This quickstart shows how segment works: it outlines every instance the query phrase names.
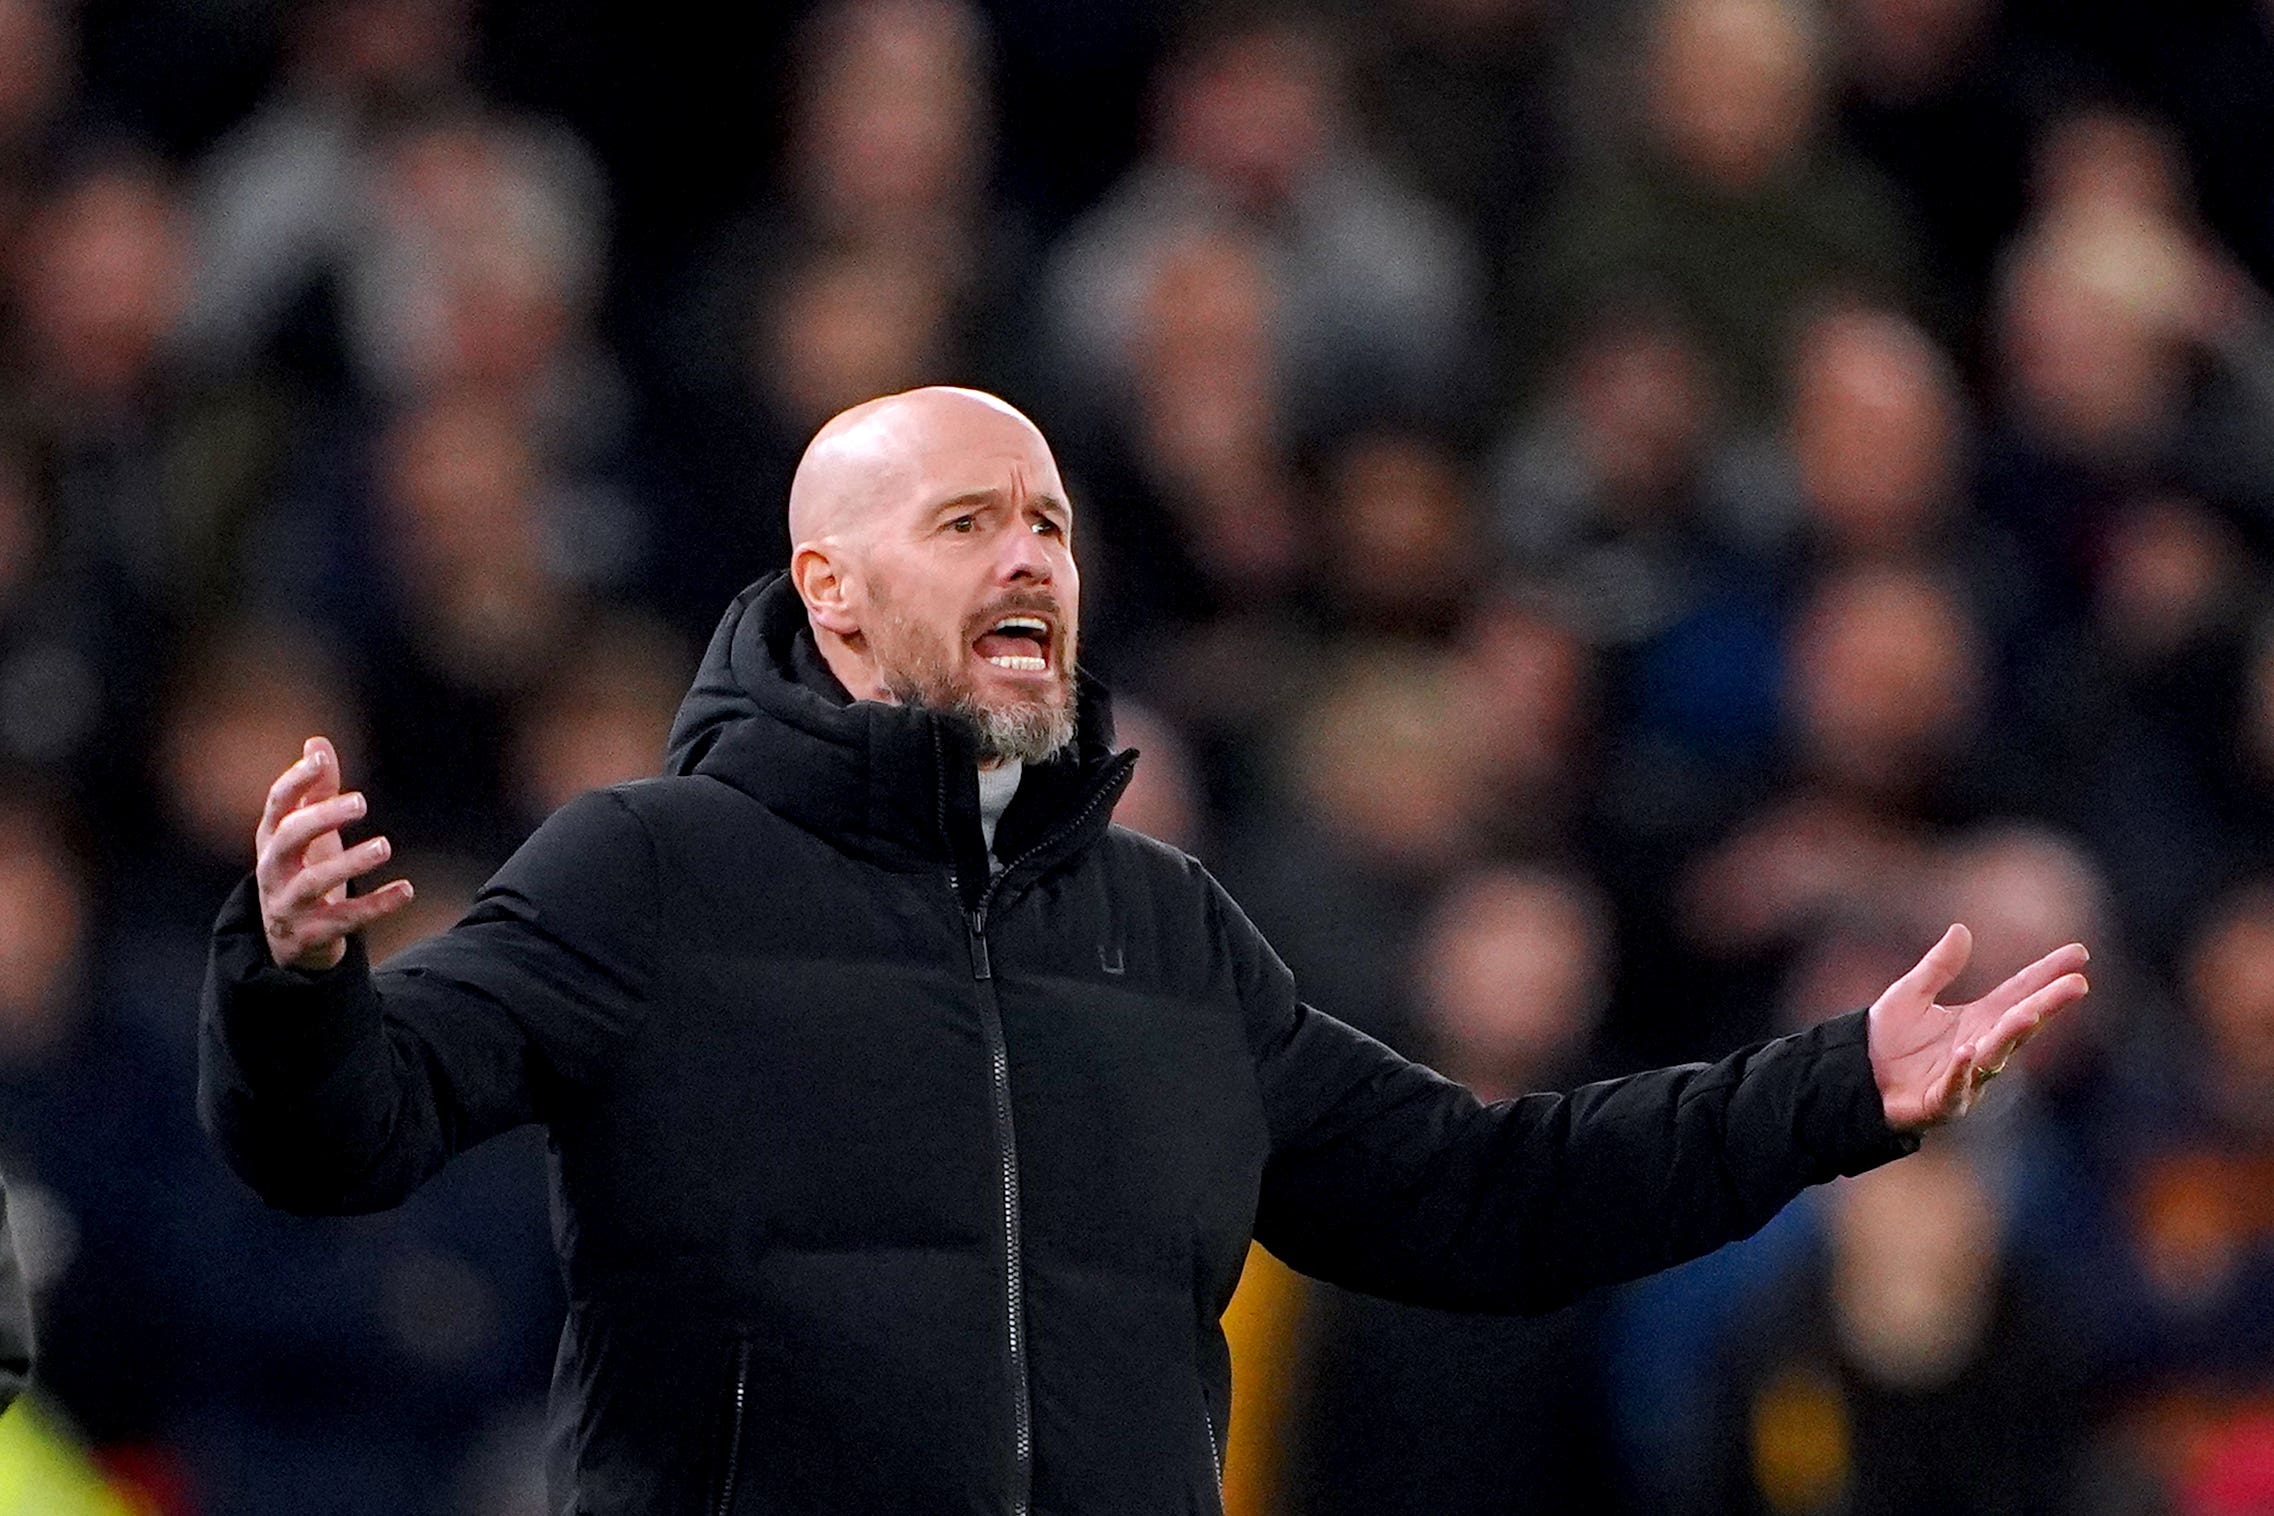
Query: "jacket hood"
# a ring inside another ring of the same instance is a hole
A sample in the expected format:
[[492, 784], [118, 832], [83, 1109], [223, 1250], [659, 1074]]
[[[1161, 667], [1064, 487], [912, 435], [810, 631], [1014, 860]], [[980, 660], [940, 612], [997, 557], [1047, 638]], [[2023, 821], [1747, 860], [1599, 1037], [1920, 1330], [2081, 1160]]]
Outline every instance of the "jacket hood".
[[[976, 746], [964, 722], [920, 708], [853, 700], [828, 668], [812, 638], [803, 605], [783, 573], [776, 572], [740, 592], [719, 623], [667, 738], [665, 773], [717, 778], [840, 848], [905, 868], [953, 861], [964, 877], [985, 880], [988, 871], [978, 856]], [[1104, 828], [1111, 805], [1091, 803], [1095, 790], [1124, 783], [1134, 753], [1115, 754], [1109, 699], [1101, 685], [1077, 671], [1077, 735], [1071, 754], [1027, 768], [1016, 798], [998, 826], [997, 852], [1007, 858], [1038, 844], [1087, 807], [1095, 828], [1077, 827], [1072, 842]]]

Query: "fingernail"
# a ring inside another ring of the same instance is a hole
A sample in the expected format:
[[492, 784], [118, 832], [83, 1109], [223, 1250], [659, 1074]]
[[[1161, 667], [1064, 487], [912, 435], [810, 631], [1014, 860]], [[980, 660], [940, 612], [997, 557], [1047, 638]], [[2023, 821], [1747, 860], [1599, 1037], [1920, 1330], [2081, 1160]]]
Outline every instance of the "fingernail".
[[365, 813], [367, 809], [367, 802], [364, 795], [360, 792], [355, 792], [351, 797], [351, 810], [354, 814], [359, 816]]

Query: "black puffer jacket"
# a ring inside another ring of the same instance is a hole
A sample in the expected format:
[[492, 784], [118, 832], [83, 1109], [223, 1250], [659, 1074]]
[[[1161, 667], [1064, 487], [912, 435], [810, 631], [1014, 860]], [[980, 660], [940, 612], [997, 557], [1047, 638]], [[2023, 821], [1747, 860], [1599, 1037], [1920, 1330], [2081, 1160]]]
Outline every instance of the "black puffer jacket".
[[848, 702], [813, 650], [798, 601], [779, 578], [743, 594], [724, 620], [672, 735], [669, 776], [588, 795], [559, 811], [505, 867], [458, 926], [370, 974], [358, 950], [327, 974], [271, 966], [248, 881], [219, 918], [206, 1003], [200, 1108], [236, 1169], [274, 1204], [311, 1213], [394, 1205], [457, 1151], [523, 1121], [550, 1128], [558, 1236], [571, 1302], [554, 1384], [555, 1504], [589, 1516], [713, 1512], [1173, 1513], [1216, 1511], [1230, 1372], [1219, 1322], [1252, 1236], [1307, 1273], [1407, 1300], [1489, 1311], [1537, 1310], [1753, 1231], [1801, 1187], [1908, 1150], [1885, 1126], [1855, 1017], [1707, 1065], [1491, 1106], [1299, 1002], [1289, 974], [1213, 879], [1183, 854], [1108, 823], [1133, 757], [1113, 754], [1102, 700], [1086, 694], [1078, 757], [1030, 771], [998, 831], [999, 875], [982, 856], [972, 753], [951, 725], [920, 711]]

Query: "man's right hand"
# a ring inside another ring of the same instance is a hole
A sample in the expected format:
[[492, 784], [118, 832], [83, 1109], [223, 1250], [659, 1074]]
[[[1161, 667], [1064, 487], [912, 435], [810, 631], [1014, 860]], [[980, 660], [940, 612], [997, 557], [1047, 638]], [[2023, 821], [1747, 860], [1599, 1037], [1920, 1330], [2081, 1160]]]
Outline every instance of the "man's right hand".
[[345, 955], [345, 936], [409, 903], [414, 893], [408, 880], [394, 880], [376, 891], [350, 899], [347, 883], [384, 864], [392, 847], [383, 835], [345, 848], [338, 829], [364, 816], [367, 805], [361, 792], [341, 792], [338, 756], [327, 738], [319, 736], [308, 739], [301, 759], [274, 781], [256, 832], [256, 882], [269, 954], [278, 966], [311, 971], [335, 967]]

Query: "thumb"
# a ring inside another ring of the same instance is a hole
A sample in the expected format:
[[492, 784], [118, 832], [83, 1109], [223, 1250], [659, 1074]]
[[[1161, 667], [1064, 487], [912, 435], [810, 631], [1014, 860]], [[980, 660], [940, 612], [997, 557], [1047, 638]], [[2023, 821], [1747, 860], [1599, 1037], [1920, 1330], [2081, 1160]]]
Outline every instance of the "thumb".
[[1965, 968], [1971, 957], [1972, 943], [1970, 931], [1962, 924], [1954, 923], [1934, 946], [1892, 988], [1918, 1000], [1922, 1004], [1934, 1002]]

